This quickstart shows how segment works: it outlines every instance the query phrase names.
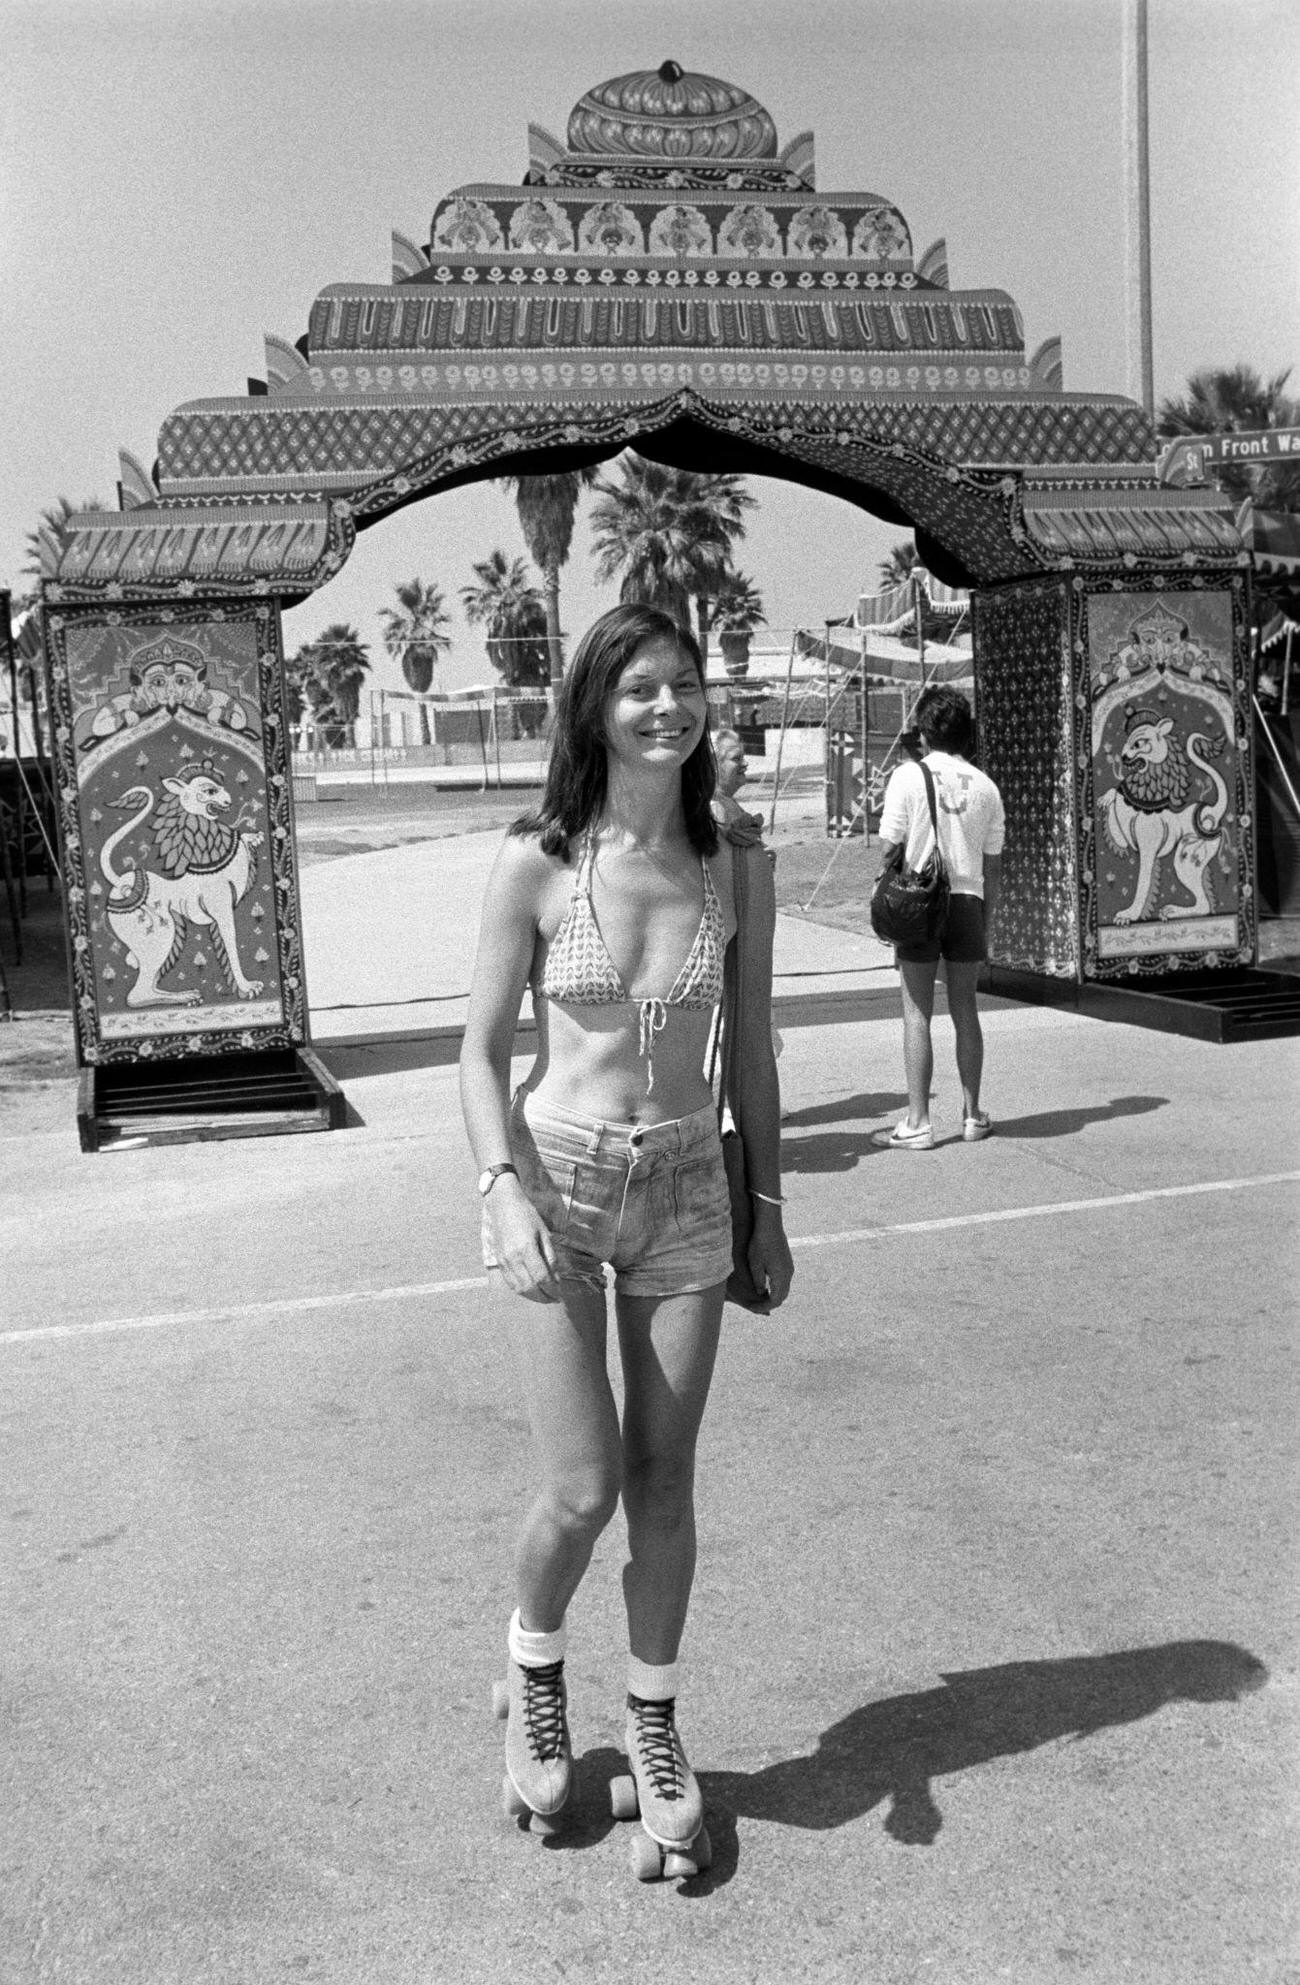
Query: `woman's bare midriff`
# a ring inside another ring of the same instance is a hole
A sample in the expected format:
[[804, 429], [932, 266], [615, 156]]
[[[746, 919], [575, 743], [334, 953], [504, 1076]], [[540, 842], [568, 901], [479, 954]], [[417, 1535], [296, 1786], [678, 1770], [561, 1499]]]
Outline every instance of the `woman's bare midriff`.
[[570, 1007], [553, 999], [535, 998], [539, 1053], [523, 1087], [554, 1107], [605, 1122], [659, 1124], [692, 1114], [711, 1102], [711, 1089], [704, 1070], [713, 1017], [712, 1011], [668, 1006], [666, 1023], [654, 1039], [654, 1087], [647, 1093], [647, 1063], [639, 1051], [640, 1011], [635, 1001]]

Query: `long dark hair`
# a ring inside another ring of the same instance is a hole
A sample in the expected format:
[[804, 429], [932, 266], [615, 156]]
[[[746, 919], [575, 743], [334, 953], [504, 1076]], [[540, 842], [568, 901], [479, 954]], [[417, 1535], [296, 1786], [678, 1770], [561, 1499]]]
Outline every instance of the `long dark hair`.
[[[702, 654], [692, 634], [659, 608], [641, 604], [620, 604], [597, 619], [580, 640], [558, 693], [546, 783], [539, 808], [512, 823], [511, 834], [539, 836], [542, 850], [568, 862], [571, 844], [597, 820], [606, 800], [608, 769], [606, 716], [609, 700], [622, 674], [639, 649], [651, 640], [667, 637], [694, 666], [703, 689], [705, 676]], [[715, 761], [707, 727], [680, 771], [687, 836], [696, 852], [709, 857], [717, 851], [718, 836], [710, 805], [715, 787]]]

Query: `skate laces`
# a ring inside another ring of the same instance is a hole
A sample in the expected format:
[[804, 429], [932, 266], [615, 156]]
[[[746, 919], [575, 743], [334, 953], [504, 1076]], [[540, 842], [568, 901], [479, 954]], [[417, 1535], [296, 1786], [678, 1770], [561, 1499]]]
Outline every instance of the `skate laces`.
[[520, 1671], [523, 1678], [523, 1716], [530, 1749], [539, 1762], [562, 1756], [564, 1745], [563, 1660], [544, 1666], [521, 1666]]
[[659, 1798], [678, 1799], [684, 1797], [683, 1762], [674, 1722], [675, 1699], [647, 1700], [628, 1694], [628, 1705], [636, 1722], [638, 1754]]

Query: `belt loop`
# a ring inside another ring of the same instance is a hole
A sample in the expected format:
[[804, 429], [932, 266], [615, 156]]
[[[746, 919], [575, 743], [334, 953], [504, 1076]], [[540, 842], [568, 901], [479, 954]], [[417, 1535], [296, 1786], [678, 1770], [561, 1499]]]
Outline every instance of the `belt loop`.
[[603, 1121], [597, 1121], [593, 1124], [587, 1147], [587, 1154], [592, 1157], [596, 1156], [599, 1152], [603, 1135], [606, 1127]]

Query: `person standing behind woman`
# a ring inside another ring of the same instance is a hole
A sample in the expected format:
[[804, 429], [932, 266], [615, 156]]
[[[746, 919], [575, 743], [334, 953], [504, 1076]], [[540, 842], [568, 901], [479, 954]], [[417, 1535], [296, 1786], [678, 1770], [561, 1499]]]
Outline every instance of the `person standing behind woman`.
[[[894, 1149], [929, 1150], [935, 1143], [929, 1112], [934, 1057], [931, 1030], [938, 963], [942, 956], [963, 1101], [963, 1139], [971, 1143], [989, 1136], [993, 1126], [980, 1101], [984, 1047], [975, 991], [999, 894], [1005, 825], [1003, 803], [996, 784], [968, 759], [975, 734], [971, 706], [963, 693], [945, 684], [923, 692], [913, 718], [923, 746], [921, 758], [934, 780], [941, 849], [948, 866], [951, 892], [944, 928], [930, 943], [894, 947], [901, 979], [908, 1114], [884, 1140]], [[934, 834], [921, 762], [911, 761], [896, 768], [886, 788], [879, 833], [886, 860], [900, 847], [907, 867], [920, 868], [934, 848]]]
[[[567, 1609], [621, 1496], [629, 1537], [624, 1587], [629, 1643], [626, 1740], [646, 1831], [666, 1849], [688, 1849], [702, 1827], [702, 1799], [676, 1730], [677, 1661], [695, 1567], [694, 1467], [697, 1437], [711, 1382], [731, 1254], [730, 1206], [715, 1106], [704, 1066], [729, 936], [736, 930], [732, 853], [710, 811], [714, 775], [701, 656], [692, 636], [655, 608], [624, 604], [601, 616], [579, 644], [558, 696], [547, 781], [539, 809], [510, 828], [488, 884], [460, 1069], [464, 1118], [480, 1173], [485, 1263], [513, 1297], [514, 1349], [543, 1480], [516, 1547], [516, 1609], [508, 1631], [507, 1808], [553, 1820], [570, 1797], [572, 1766], [563, 1677]], [[774, 888], [762, 848], [744, 848], [747, 888], [741, 1093], [734, 1100], [755, 1208], [750, 1267], [775, 1304], [786, 1298], [793, 1270], [781, 1217], [778, 1086], [769, 1035]], [[512, 1099], [508, 1080], [524, 986], [531, 986], [538, 1031], [537, 1061]], [[621, 1422], [606, 1368], [606, 1264], [612, 1264], [624, 1400]]]
[[725, 825], [733, 822], [758, 823], [758, 816], [747, 813], [735, 796], [747, 780], [748, 770], [744, 746], [738, 732], [728, 725], [714, 731], [713, 740], [716, 774], [713, 810], [716, 818]]

